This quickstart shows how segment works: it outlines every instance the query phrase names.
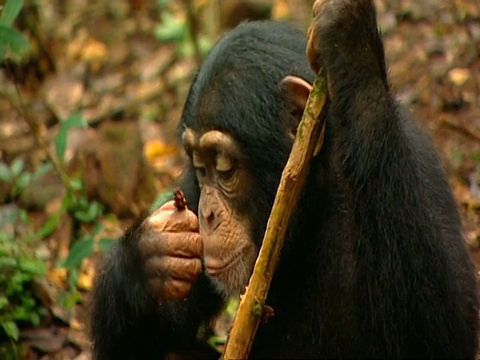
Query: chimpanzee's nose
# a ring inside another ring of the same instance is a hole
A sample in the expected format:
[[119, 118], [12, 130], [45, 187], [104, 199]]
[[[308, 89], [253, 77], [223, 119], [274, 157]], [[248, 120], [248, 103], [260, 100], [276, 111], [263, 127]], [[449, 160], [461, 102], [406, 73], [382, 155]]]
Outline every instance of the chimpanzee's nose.
[[214, 210], [210, 208], [206, 209], [201, 209], [200, 212], [200, 218], [199, 220], [200, 224], [199, 224], [202, 231], [212, 232], [216, 230], [218, 227], [220, 223], [220, 217], [216, 215]]

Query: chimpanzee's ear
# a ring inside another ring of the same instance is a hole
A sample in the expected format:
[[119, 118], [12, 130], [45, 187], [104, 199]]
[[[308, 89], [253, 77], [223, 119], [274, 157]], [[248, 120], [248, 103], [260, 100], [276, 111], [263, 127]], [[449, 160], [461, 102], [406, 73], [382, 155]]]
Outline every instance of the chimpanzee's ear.
[[289, 75], [282, 80], [280, 84], [285, 97], [289, 104], [287, 105], [289, 106], [288, 110], [293, 117], [292, 129], [290, 129], [293, 136], [295, 136], [297, 127], [300, 121], [305, 107], [307, 102], [308, 97], [313, 86], [305, 80], [299, 77], [295, 76]]
[[[303, 79], [295, 76], [286, 76], [281, 82], [282, 91], [284, 92], [285, 97], [289, 103], [289, 110], [292, 115], [293, 120], [290, 129], [288, 129], [288, 134], [294, 141], [297, 131], [298, 124], [301, 120], [310, 93], [313, 87], [310, 83]], [[320, 135], [313, 154], [315, 157], [321, 150], [323, 145], [324, 133], [324, 127]]]
[[308, 97], [313, 86], [308, 82], [300, 77], [289, 75], [284, 78], [281, 82], [282, 88], [286, 97], [292, 104], [292, 105], [301, 109], [302, 113], [306, 105]]

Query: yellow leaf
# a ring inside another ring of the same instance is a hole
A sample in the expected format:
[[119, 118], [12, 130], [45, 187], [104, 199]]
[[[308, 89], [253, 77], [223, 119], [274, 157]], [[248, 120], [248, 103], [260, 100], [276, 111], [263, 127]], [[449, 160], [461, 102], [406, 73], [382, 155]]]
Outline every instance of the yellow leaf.
[[78, 279], [77, 284], [78, 288], [86, 291], [91, 290], [93, 286], [93, 282], [96, 274], [95, 267], [92, 260], [90, 258], [86, 258], [82, 261], [81, 268], [81, 272]]
[[89, 39], [84, 46], [82, 50], [82, 58], [87, 61], [97, 60], [106, 58], [107, 53], [107, 48], [105, 44], [97, 40], [93, 39]]
[[67, 276], [67, 270], [64, 268], [54, 268], [48, 272], [47, 277], [48, 280], [53, 283], [60, 287], [64, 287], [66, 282]]
[[289, 7], [286, 0], [278, 0], [274, 2], [272, 10], [272, 18], [278, 20], [284, 19], [288, 19], [290, 15], [290, 12]]
[[165, 144], [159, 140], [152, 140], [145, 143], [144, 148], [144, 156], [149, 162], [153, 162], [156, 158], [172, 154], [176, 152], [176, 148]]
[[465, 68], [453, 68], [455, 69], [451, 69], [448, 73], [449, 80], [455, 85], [460, 86], [464, 85], [469, 79], [470, 77], [470, 70]]

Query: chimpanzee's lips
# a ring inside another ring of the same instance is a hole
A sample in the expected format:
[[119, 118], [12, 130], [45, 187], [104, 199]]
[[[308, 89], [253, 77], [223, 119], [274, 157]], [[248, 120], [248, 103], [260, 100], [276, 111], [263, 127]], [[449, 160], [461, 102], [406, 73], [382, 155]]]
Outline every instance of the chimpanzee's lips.
[[234, 258], [228, 261], [220, 261], [216, 259], [205, 259], [205, 269], [208, 274], [212, 276], [215, 276], [220, 274], [225, 271], [236, 263], [237, 260], [238, 259]]

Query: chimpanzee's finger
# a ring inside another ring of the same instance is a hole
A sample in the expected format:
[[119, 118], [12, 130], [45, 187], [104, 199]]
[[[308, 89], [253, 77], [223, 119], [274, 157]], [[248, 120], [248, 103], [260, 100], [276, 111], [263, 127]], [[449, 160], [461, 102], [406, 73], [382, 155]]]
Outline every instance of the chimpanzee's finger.
[[168, 205], [159, 209], [146, 219], [145, 226], [155, 229], [157, 231], [169, 231], [173, 232], [178, 231], [198, 231], [199, 226], [197, 216], [192, 211], [187, 209], [180, 211], [176, 210], [174, 206], [172, 210], [170, 202]]
[[172, 300], [179, 300], [184, 298], [187, 296], [191, 289], [192, 284], [187, 281], [174, 279], [170, 279], [165, 281], [158, 279], [150, 279], [148, 282], [148, 286], [150, 291], [153, 295], [159, 297], [159, 301]]
[[166, 280], [171, 279], [185, 280], [194, 282], [202, 272], [202, 267], [201, 260], [197, 258], [183, 258], [167, 256], [162, 257], [156, 257], [148, 259], [145, 265], [145, 269], [147, 276], [151, 278], [156, 277]]
[[202, 258], [203, 249], [203, 245], [197, 232], [184, 232], [174, 233], [162, 232], [160, 233], [150, 232], [144, 235], [139, 241], [139, 250], [143, 258], [147, 259], [156, 256], [174, 256], [188, 258]]

